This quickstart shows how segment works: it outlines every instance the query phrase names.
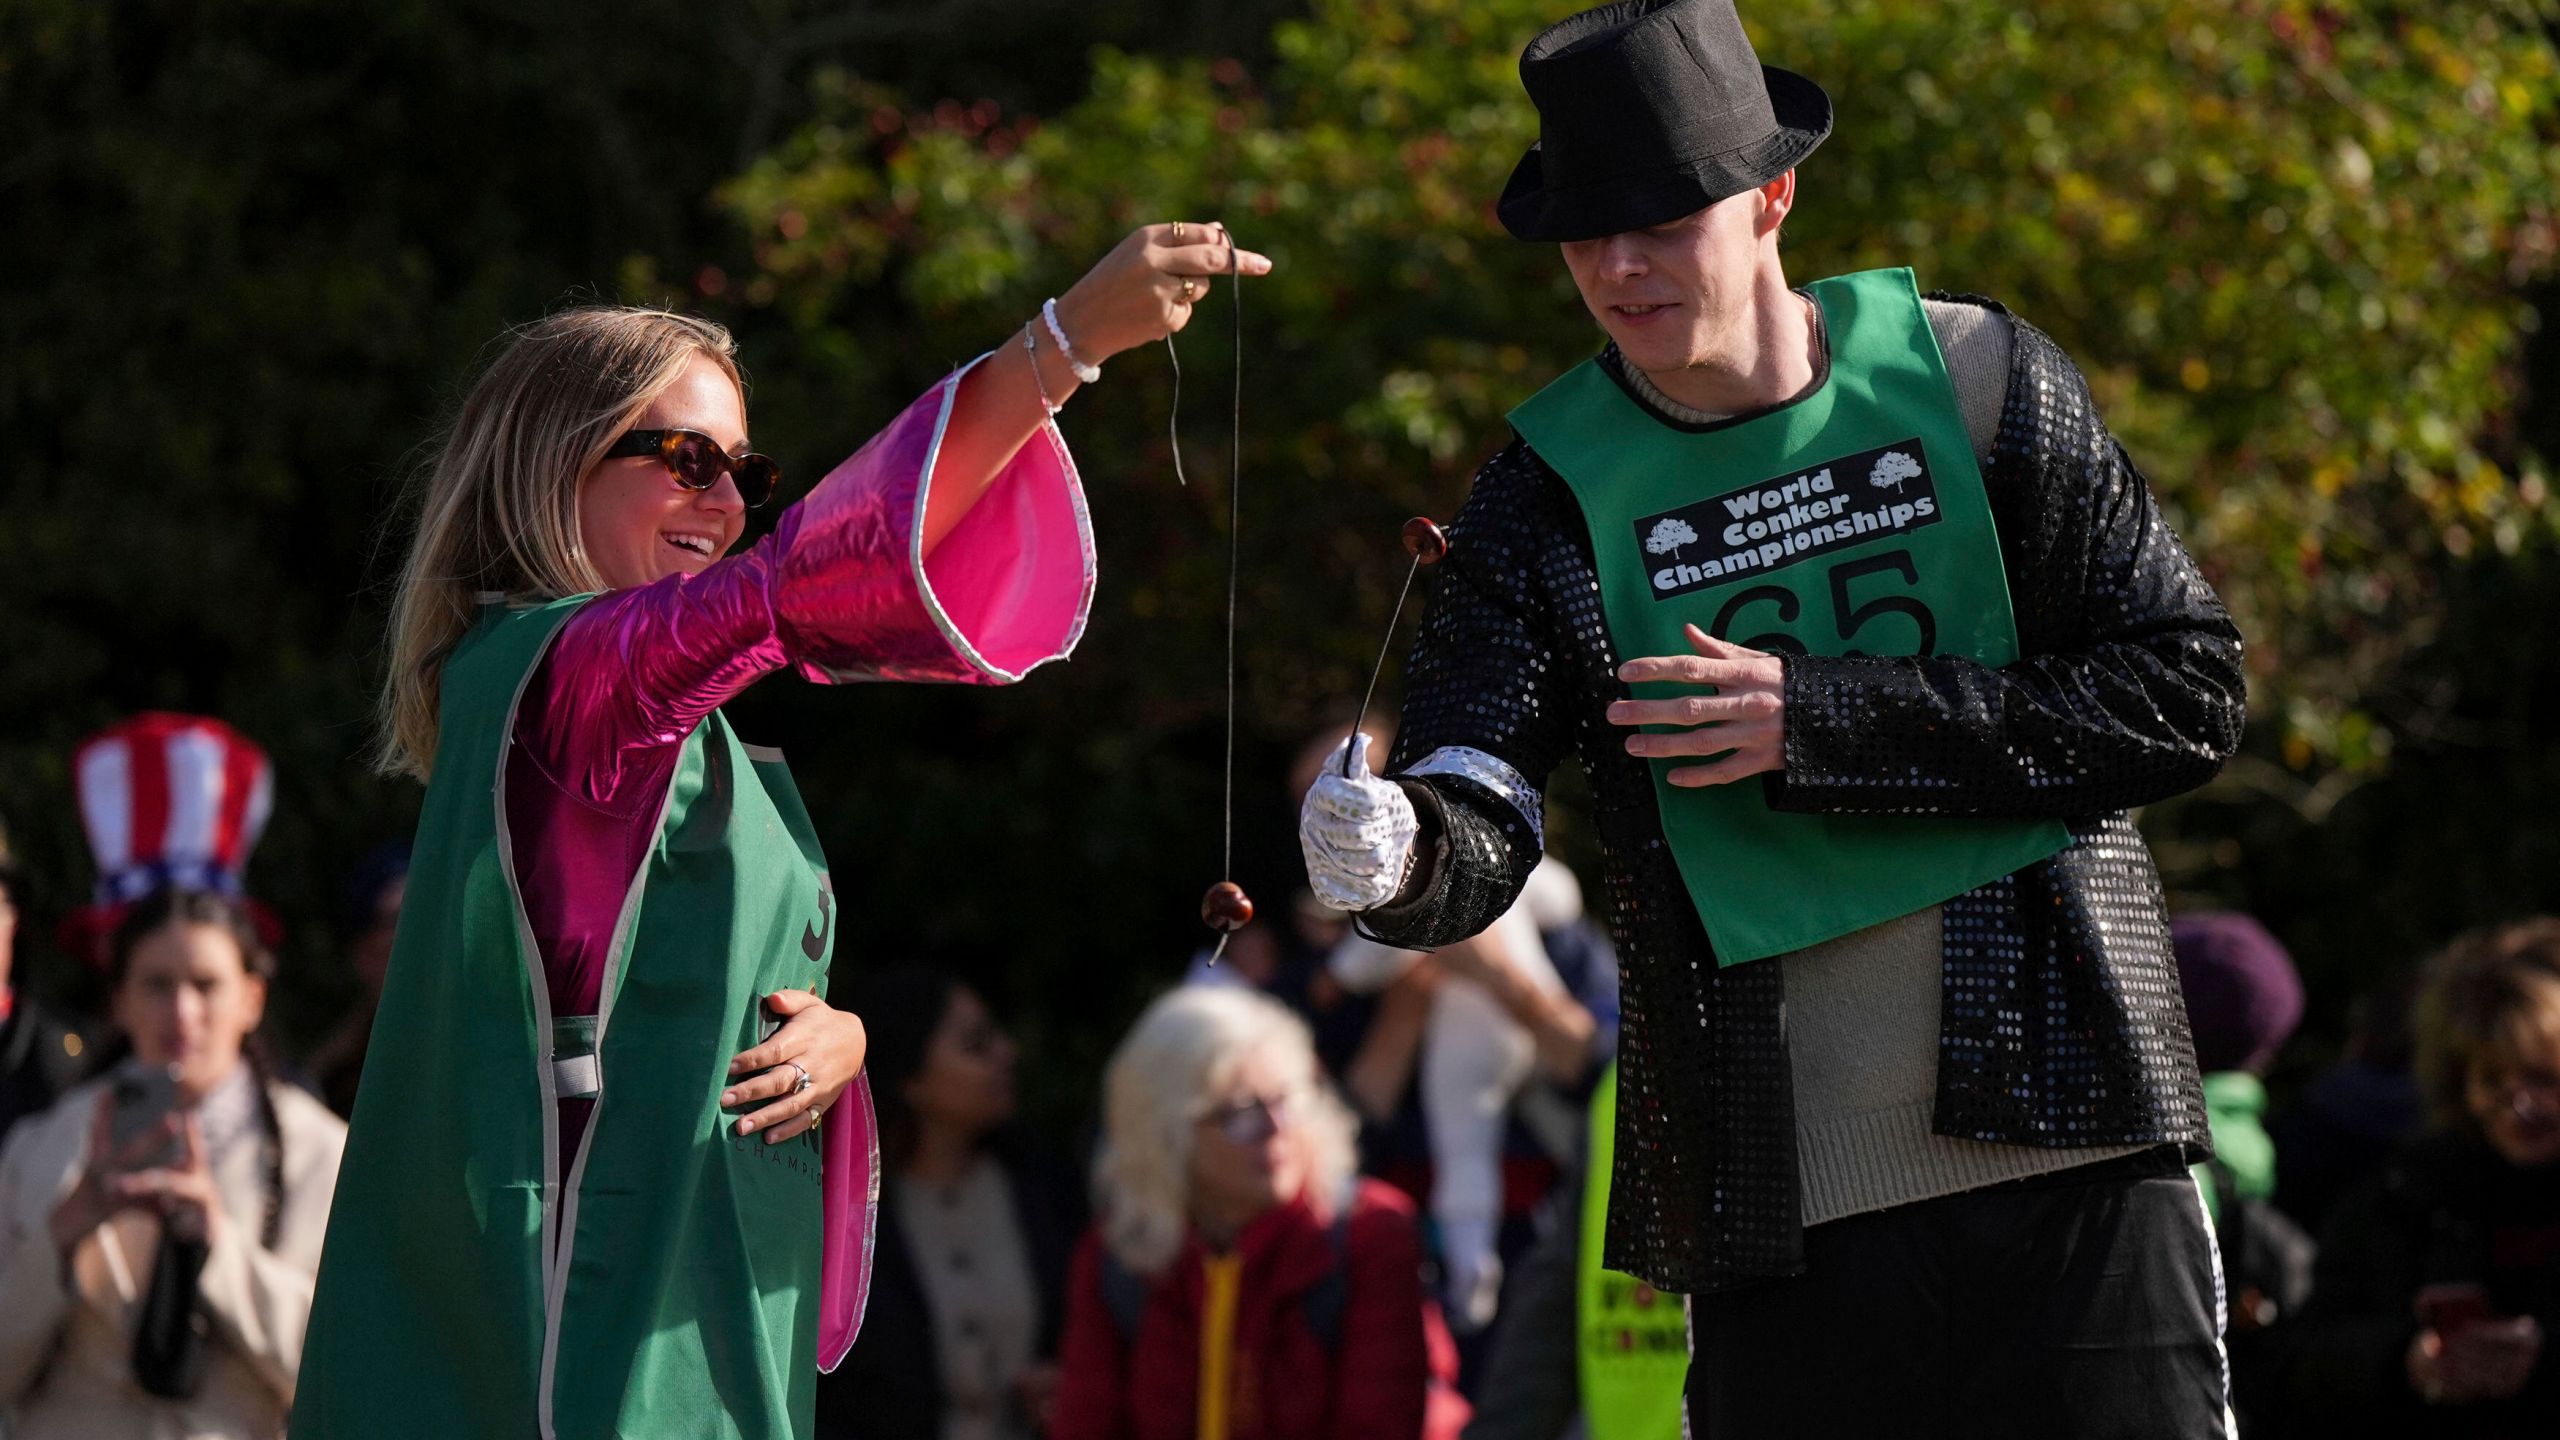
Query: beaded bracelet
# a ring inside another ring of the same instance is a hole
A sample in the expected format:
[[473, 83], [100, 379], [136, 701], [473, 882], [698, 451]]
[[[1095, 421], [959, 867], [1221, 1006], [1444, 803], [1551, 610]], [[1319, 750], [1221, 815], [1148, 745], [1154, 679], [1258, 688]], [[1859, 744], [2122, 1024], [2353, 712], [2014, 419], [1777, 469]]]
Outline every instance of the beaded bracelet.
[[1023, 328], [1023, 341], [1029, 365], [1046, 415], [1053, 420], [1063, 409], [1052, 400], [1046, 388], [1037, 354], [1033, 328], [1027, 320]]
[[1058, 318], [1055, 298], [1043, 301], [1042, 317], [1057, 347], [1080, 382], [1087, 384], [1096, 383], [1101, 377], [1100, 369], [1078, 358]]

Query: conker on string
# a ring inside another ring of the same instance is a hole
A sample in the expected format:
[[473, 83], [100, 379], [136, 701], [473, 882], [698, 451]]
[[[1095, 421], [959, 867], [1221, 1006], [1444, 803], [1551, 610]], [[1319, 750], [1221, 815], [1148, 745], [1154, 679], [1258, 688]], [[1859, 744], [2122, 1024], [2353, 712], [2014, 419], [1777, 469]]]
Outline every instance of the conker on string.
[[1253, 903], [1240, 886], [1231, 881], [1222, 881], [1211, 886], [1204, 896], [1201, 908], [1202, 920], [1211, 928], [1224, 932], [1233, 932], [1241, 929], [1251, 921], [1254, 911]]
[[1445, 533], [1437, 523], [1428, 517], [1418, 516], [1407, 521], [1402, 528], [1403, 545], [1419, 564], [1426, 566], [1434, 565], [1448, 553], [1449, 543]]

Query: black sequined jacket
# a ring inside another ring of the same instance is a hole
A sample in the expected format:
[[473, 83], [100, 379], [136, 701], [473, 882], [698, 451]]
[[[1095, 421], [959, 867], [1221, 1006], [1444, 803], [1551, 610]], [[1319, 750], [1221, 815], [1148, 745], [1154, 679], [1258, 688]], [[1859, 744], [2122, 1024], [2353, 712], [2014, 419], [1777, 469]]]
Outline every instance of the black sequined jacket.
[[[2158, 511], [2145, 481], [2103, 425], [2077, 367], [2042, 333], [2018, 322], [2006, 398], [1986, 475], [2023, 656], [2000, 669], [1959, 658], [1785, 658], [1784, 772], [1764, 777], [1771, 804], [1782, 811], [2060, 818], [2073, 838], [2056, 856], [1946, 902], [1936, 1130], [1952, 1137], [2055, 1148], [2175, 1142], [2202, 1156], [2209, 1134], [2153, 862], [2126, 811], [2195, 787], [2214, 775], [2239, 741], [2245, 697], [2240, 638], [2224, 607]], [[1361, 918], [1377, 939], [1423, 949], [1475, 935], [1511, 904], [1542, 850], [1542, 787], [1569, 752], [1586, 768], [1605, 862], [1604, 895], [1623, 970], [1618, 1120], [1607, 1263], [1676, 1293], [1710, 1292], [1802, 1270], [1802, 1247], [1781, 961], [1720, 968], [1664, 841], [1653, 784], [1604, 706], [1628, 695], [1603, 619], [1591, 540], [1569, 487], [1517, 439], [1483, 466], [1450, 529], [1452, 545], [1407, 669], [1402, 725], [1389, 769], [1412, 793], [1437, 853], [1422, 891]]]

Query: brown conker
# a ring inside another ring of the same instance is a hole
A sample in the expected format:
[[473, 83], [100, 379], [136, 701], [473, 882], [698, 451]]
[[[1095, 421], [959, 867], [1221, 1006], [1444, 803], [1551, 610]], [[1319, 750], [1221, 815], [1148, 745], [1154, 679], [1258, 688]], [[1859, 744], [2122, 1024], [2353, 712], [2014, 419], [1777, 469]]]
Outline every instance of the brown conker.
[[1251, 921], [1254, 911], [1253, 903], [1240, 886], [1231, 881], [1220, 881], [1209, 888], [1202, 901], [1201, 913], [1204, 924], [1223, 932], [1233, 932], [1242, 928]]
[[1426, 566], [1435, 564], [1448, 553], [1449, 542], [1445, 533], [1437, 523], [1428, 517], [1418, 516], [1407, 521], [1402, 528], [1403, 545], [1419, 564]]

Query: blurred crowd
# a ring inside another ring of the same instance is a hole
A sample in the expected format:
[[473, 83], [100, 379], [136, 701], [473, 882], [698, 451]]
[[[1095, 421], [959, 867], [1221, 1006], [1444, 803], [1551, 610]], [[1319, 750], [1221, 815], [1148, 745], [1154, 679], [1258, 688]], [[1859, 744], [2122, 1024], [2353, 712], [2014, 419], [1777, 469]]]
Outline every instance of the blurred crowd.
[[[819, 1433], [865, 1440], [1216, 1436], [1677, 1437], [1685, 1344], [1680, 1300], [1599, 1269], [1618, 1017], [1616, 956], [1569, 869], [1549, 859], [1504, 920], [1474, 940], [1427, 955], [1388, 950], [1303, 892], [1194, 963], [1119, 1040], [1083, 1133], [1039, 1133], [1019, 1121], [1022, 1084], [1068, 1085], [1019, 1051], [989, 990], [928, 961], [850, 966], [831, 989], [867, 1023], [885, 1169], [870, 1314], [848, 1361], [819, 1384]], [[98, 882], [59, 938], [104, 983], [104, 1014], [60, 1014], [35, 1000], [10, 969], [26, 883], [0, 831], [0, 1436], [277, 1436], [288, 1416], [321, 1238], [373, 1014], [363, 998], [305, 1054], [273, 1055], [262, 1038], [277, 928], [244, 884], [271, 786], [256, 745], [213, 720], [154, 714], [91, 740], [73, 768]], [[2306, 1006], [2291, 956], [2250, 916], [2197, 912], [2171, 922], [2217, 1150], [2194, 1174], [2221, 1246], [2234, 1403], [2244, 1435], [2489, 1437], [2560, 1434], [2560, 1373], [2547, 1332], [2560, 1318], [2560, 918], [2484, 925], [2359, 997], [2335, 1063], [2268, 1091]], [[401, 906], [405, 855], [389, 848], [349, 867], [339, 955], [362, 997], [378, 996]], [[1298, 794], [1343, 739], [1315, 736], [1287, 783]]]

